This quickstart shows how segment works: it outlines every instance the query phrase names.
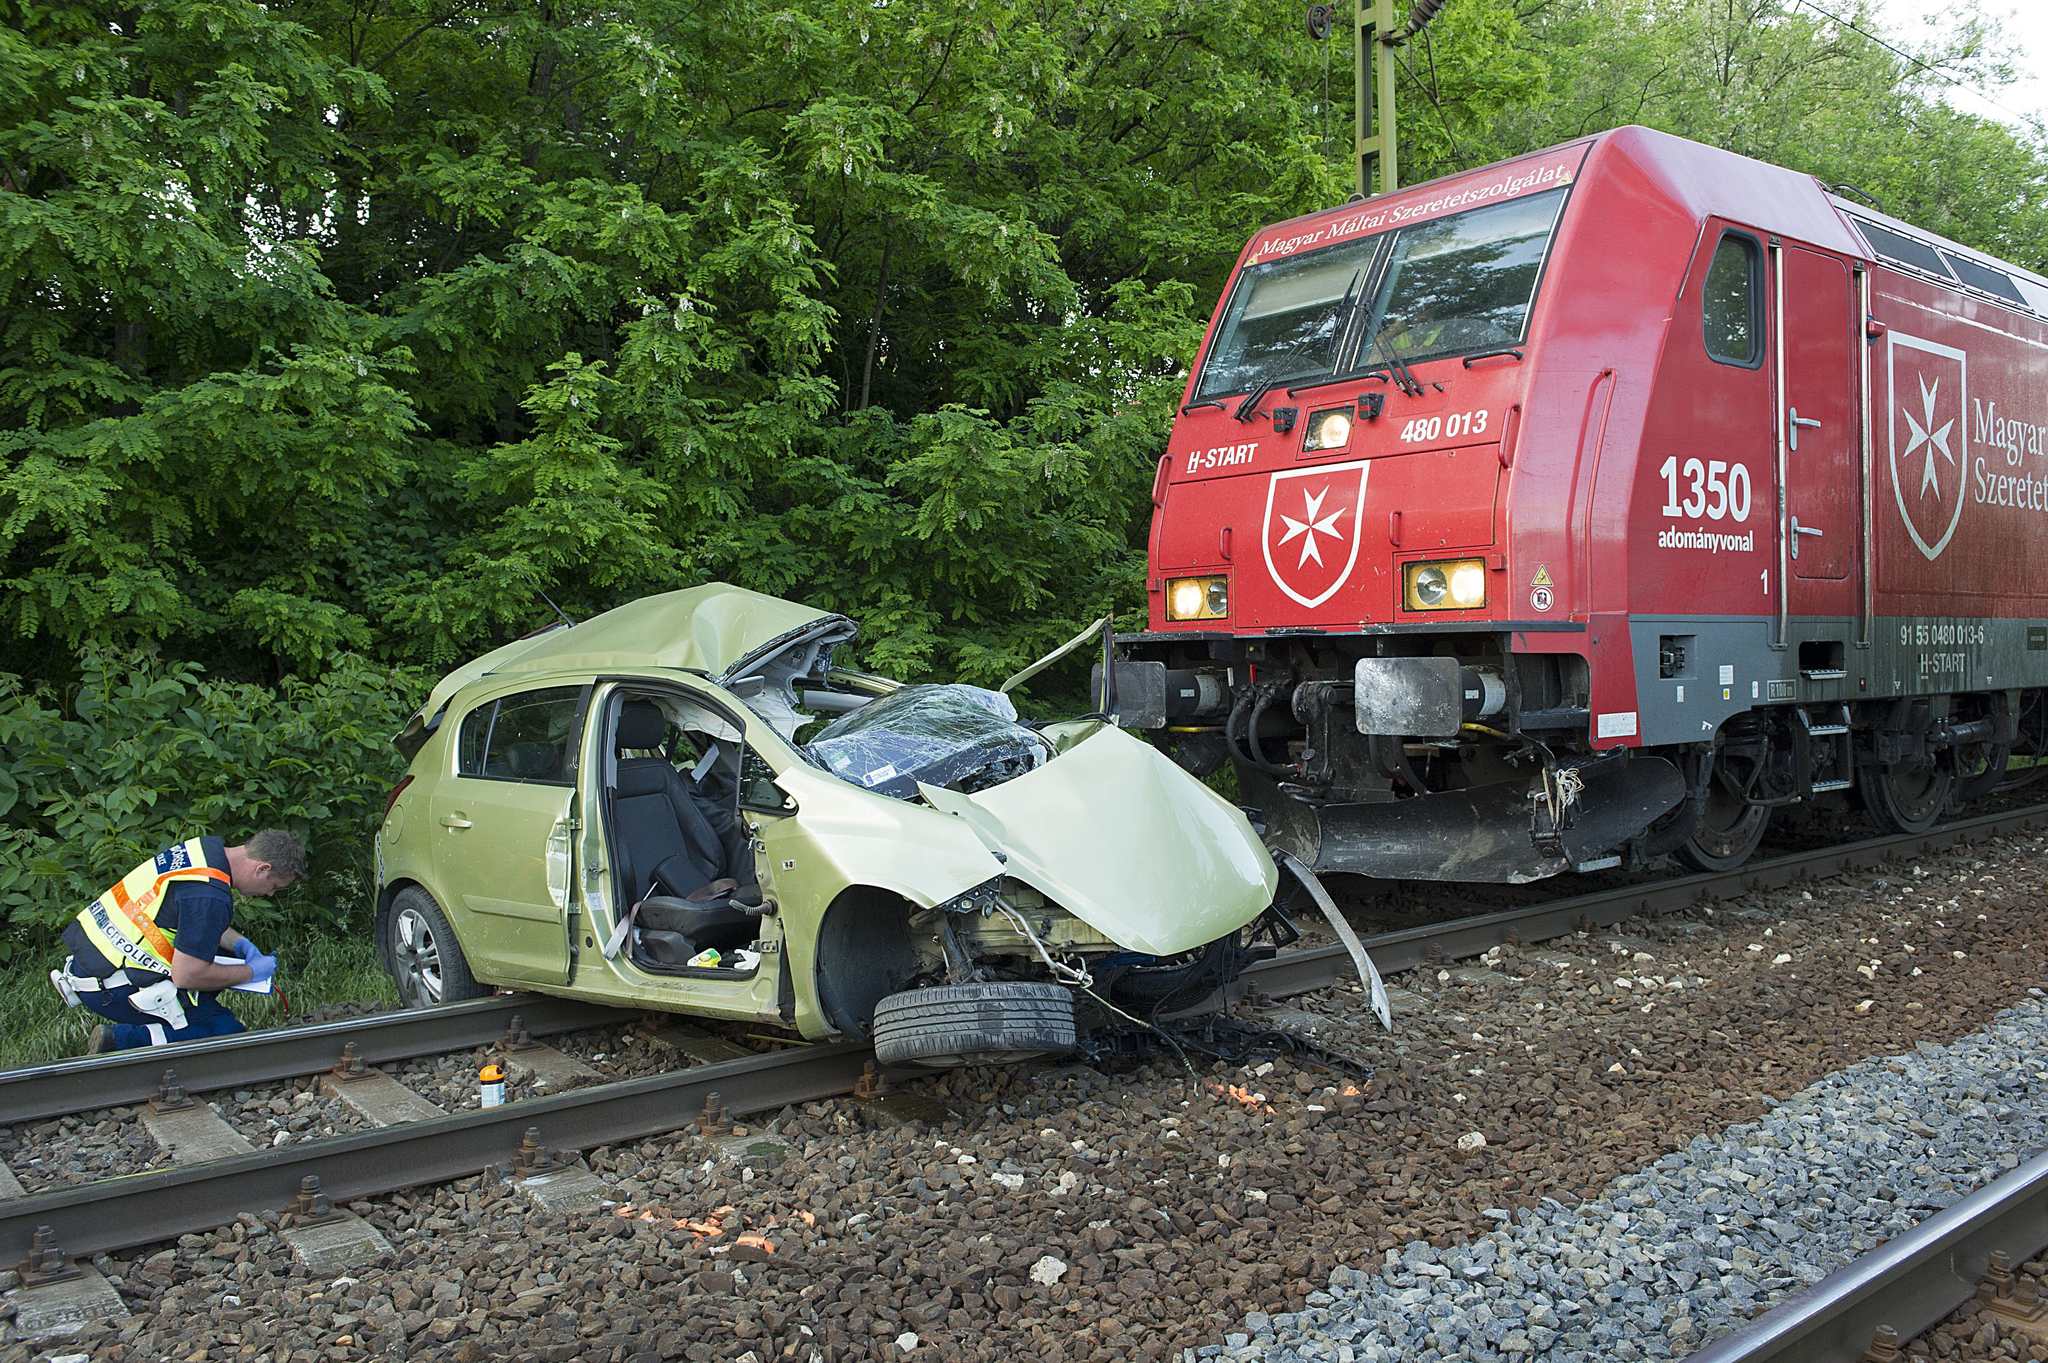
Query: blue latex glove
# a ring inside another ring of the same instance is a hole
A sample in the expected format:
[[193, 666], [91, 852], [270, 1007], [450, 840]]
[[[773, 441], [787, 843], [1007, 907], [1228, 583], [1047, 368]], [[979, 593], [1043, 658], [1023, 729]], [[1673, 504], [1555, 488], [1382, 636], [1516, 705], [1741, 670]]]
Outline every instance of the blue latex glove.
[[251, 970], [250, 983], [261, 983], [271, 980], [276, 974], [278, 967], [277, 958], [257, 952], [247, 960]]
[[234, 950], [244, 962], [252, 962], [261, 954], [259, 948], [248, 938], [242, 936], [234, 946]]

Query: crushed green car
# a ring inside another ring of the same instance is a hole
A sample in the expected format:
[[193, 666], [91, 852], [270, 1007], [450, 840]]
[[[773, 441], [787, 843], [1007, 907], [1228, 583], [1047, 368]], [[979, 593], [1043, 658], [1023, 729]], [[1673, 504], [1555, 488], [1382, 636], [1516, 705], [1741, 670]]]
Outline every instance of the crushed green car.
[[1243, 813], [1143, 742], [1096, 718], [1025, 725], [1004, 693], [957, 685], [906, 685], [833, 665], [858, 628], [851, 619], [720, 583], [654, 596], [510, 643], [444, 677], [395, 741], [410, 760], [376, 837], [377, 945], [408, 1006], [433, 1006], [506, 987], [784, 1029], [809, 1039], [869, 1039], [884, 1062], [941, 1065], [1071, 1051], [1094, 1022], [1140, 1020], [1196, 1004], [1270, 949], [1278, 869]]

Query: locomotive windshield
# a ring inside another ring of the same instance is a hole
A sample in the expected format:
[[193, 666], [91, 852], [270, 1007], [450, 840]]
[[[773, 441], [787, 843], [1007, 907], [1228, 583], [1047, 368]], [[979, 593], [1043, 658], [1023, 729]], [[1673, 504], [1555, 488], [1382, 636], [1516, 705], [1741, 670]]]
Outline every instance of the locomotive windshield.
[[1565, 190], [1557, 189], [1250, 267], [1241, 274], [1204, 367], [1199, 398], [1246, 391], [1270, 381], [1294, 382], [1347, 376], [1390, 358], [1411, 362], [1520, 343]]

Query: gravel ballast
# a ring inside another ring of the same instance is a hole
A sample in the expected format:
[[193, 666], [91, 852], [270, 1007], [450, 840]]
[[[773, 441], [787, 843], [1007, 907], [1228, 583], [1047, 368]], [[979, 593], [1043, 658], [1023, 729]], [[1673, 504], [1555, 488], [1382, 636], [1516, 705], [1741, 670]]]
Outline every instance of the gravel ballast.
[[1490, 1235], [1446, 1249], [1419, 1240], [1387, 1253], [1377, 1273], [1340, 1267], [1303, 1312], [1249, 1315], [1243, 1331], [1184, 1356], [1287, 1363], [1438, 1363], [1449, 1360], [1539, 1360], [1550, 1363], [1679, 1358], [2010, 1170], [2048, 1144], [2048, 1003], [2038, 997], [2003, 1014], [1984, 1032], [1834, 1073], [1774, 1108], [1766, 1117], [1693, 1142], [1618, 1182], [1602, 1197], [1567, 1208], [1552, 1199], [1514, 1213], [1490, 1211], [1505, 1224]]
[[[1559, 941], [1399, 977], [1396, 1031], [1381, 1034], [1354, 987], [1293, 1001], [1339, 1023], [1330, 1041], [1376, 1067], [1361, 1095], [1333, 1093], [1331, 1072], [1288, 1057], [1263, 1065], [1022, 1066], [965, 1071], [909, 1089], [951, 1110], [907, 1125], [851, 1099], [816, 1103], [756, 1119], [783, 1155], [738, 1163], [692, 1131], [611, 1146], [588, 1156], [621, 1205], [600, 1213], [540, 1214], [503, 1186], [475, 1178], [357, 1205], [395, 1247], [390, 1258], [335, 1279], [292, 1267], [266, 1218], [99, 1262], [136, 1314], [120, 1326], [91, 1328], [56, 1350], [121, 1361], [192, 1356], [194, 1319], [208, 1320], [209, 1358], [511, 1360], [900, 1363], [929, 1359], [1164, 1362], [1246, 1330], [1246, 1312], [1297, 1313], [1341, 1265], [1381, 1266], [1384, 1252], [1418, 1240], [1460, 1246], [1502, 1226], [1488, 1214], [1593, 1198], [1704, 1133], [1770, 1117], [1771, 1104], [1855, 1063], [1980, 1031], [2048, 974], [2047, 839], [2024, 837]], [[775, 1249], [750, 1259], [740, 1236], [761, 1234]], [[452, 1062], [446, 1082], [476, 1083]]]

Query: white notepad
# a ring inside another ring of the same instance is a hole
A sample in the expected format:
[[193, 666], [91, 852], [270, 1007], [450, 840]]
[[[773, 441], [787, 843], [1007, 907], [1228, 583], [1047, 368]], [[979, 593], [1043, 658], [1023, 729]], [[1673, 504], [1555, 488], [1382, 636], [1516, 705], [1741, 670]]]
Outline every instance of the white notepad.
[[[228, 986], [228, 990], [264, 995], [273, 993], [273, 978], [258, 982], [249, 981]], [[248, 964], [239, 955], [225, 954], [217, 954], [213, 959], [215, 964], [226, 965], [235, 965]]]

